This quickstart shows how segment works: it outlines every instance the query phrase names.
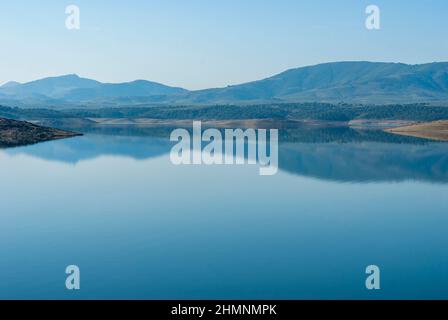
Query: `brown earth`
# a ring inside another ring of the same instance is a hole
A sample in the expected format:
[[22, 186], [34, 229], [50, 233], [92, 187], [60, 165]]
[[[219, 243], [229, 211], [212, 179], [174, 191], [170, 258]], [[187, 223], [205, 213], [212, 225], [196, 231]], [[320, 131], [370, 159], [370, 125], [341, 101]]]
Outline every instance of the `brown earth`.
[[32, 144], [45, 141], [67, 138], [81, 135], [81, 134], [73, 132], [39, 126], [28, 122], [0, 118], [0, 148], [13, 147]]
[[421, 123], [405, 126], [395, 128], [387, 129], [386, 131], [396, 134], [436, 140], [443, 141], [448, 141], [448, 120], [441, 120], [437, 121], [425, 123]]

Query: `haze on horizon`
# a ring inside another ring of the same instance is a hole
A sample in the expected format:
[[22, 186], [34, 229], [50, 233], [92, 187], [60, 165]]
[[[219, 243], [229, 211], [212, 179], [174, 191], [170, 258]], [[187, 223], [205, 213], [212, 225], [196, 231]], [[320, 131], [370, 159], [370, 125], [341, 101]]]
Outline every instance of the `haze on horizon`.
[[[73, 73], [103, 82], [124, 82], [143, 79], [188, 89], [222, 87], [268, 77], [291, 68], [335, 61], [371, 61], [400, 62], [414, 64], [448, 60], [448, 41], [445, 34], [448, 24], [445, 15], [448, 10], [448, 3], [443, 0], [433, 0], [430, 5], [423, 2], [346, 0], [342, 1], [318, 0], [297, 1], [291, 0], [250, 0], [244, 1], [230, 0], [225, 2], [193, 0], [186, 3], [180, 0], [124, 1], [83, 0], [63, 2], [55, 0], [46, 0], [34, 3], [22, 0], [2, 4], [0, 11], [0, 35], [3, 43], [0, 58], [0, 84], [10, 81], [26, 82], [46, 77]], [[364, 27], [365, 9], [368, 4], [377, 4], [381, 10], [381, 31], [369, 31]], [[65, 7], [70, 4], [77, 4], [81, 11], [81, 30], [71, 32], [65, 28]]]

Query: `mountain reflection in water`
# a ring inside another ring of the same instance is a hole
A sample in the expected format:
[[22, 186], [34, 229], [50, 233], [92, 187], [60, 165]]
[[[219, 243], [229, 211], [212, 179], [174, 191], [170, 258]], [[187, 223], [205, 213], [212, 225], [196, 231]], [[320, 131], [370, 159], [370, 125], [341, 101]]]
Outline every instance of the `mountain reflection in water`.
[[[416, 138], [393, 135], [379, 130], [358, 130], [347, 127], [335, 127], [331, 128], [288, 128], [279, 130], [279, 164], [280, 170], [303, 176], [332, 181], [361, 183], [386, 181], [393, 182], [412, 180], [439, 183], [448, 183], [448, 143], [439, 142]], [[99, 126], [80, 129], [87, 135], [81, 137], [44, 143], [35, 145], [4, 150], [10, 154], [24, 153], [47, 160], [73, 163], [106, 155], [130, 157], [141, 160], [168, 154], [173, 144], [168, 138], [173, 128], [165, 127], [112, 126]]]

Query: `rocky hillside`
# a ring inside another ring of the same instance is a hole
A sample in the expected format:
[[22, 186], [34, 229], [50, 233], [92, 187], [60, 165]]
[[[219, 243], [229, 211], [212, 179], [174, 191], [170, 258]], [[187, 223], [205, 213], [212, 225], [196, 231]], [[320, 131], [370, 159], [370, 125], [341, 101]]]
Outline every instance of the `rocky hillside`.
[[0, 118], [0, 148], [20, 146], [46, 141], [71, 137], [81, 135], [77, 133], [44, 127], [39, 126], [28, 122], [12, 120], [3, 118]]

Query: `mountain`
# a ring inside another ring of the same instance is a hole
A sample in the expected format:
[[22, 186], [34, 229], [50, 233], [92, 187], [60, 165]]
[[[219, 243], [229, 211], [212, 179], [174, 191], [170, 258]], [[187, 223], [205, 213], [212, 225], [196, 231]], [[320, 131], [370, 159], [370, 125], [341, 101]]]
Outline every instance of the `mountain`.
[[93, 80], [81, 78], [76, 75], [48, 78], [23, 84], [16, 83], [0, 86], [0, 103], [12, 105], [42, 107], [53, 106], [57, 107], [78, 106], [90, 107], [150, 105], [155, 104], [186, 104], [190, 105], [279, 103], [284, 102], [324, 102], [335, 103], [339, 102], [373, 104], [431, 102], [448, 102], [448, 62], [413, 65], [398, 63], [364, 62], [334, 62], [288, 70], [272, 77], [252, 82], [220, 88], [192, 91], [143, 80], [117, 84], [103, 83]]
[[345, 62], [329, 63], [289, 70], [269, 78], [262, 80], [224, 88], [204, 90], [190, 93], [184, 102], [201, 103], [247, 103], [267, 101], [274, 102], [353, 102], [368, 103], [423, 102], [448, 100], [448, 63], [435, 63], [419, 65], [409, 65], [398, 63]]
[[170, 87], [159, 83], [141, 80], [125, 83], [103, 83], [90, 79], [82, 78], [75, 74], [46, 78], [22, 84], [15, 82], [9, 82], [0, 87], [0, 98], [3, 103], [13, 105], [17, 104], [20, 105], [41, 107], [52, 106], [70, 106], [98, 101], [98, 102], [111, 101], [118, 99], [127, 99], [131, 98], [135, 99], [149, 97], [155, 97], [185, 93], [188, 91], [186, 89]]
[[72, 90], [63, 97], [70, 101], [86, 101], [98, 99], [119, 98], [144, 97], [171, 95], [181, 94], [188, 92], [185, 89], [166, 86], [158, 83], [142, 80], [133, 81], [133, 82], [113, 84], [101, 84], [98, 86], [91, 88], [79, 88]]
[[10, 81], [1, 86], [1, 88], [10, 88], [14, 87], [18, 85], [20, 85], [20, 83], [15, 81]]
[[98, 86], [101, 84], [95, 80], [85, 79], [73, 74], [74, 75], [68, 75], [57, 77], [51, 77], [22, 84], [17, 83], [14, 85], [8, 85], [8, 83], [0, 88], [0, 92], [11, 97], [16, 97], [20, 98], [25, 97], [40, 96], [44, 96], [48, 98], [59, 98], [70, 92], [72, 90], [79, 88], [93, 88]]

